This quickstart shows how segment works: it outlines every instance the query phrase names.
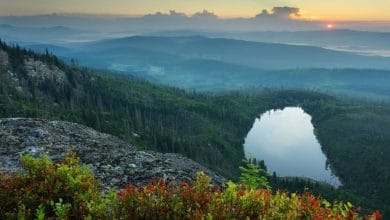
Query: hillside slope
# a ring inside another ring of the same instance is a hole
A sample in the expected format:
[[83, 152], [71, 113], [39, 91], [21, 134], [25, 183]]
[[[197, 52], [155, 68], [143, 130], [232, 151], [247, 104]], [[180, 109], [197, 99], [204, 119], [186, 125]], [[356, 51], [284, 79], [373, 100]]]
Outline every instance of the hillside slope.
[[[40, 55], [17, 48], [9, 47], [4, 44], [0, 50], [0, 117], [35, 117], [69, 121], [83, 124], [96, 129], [119, 137], [142, 148], [166, 152], [180, 153], [217, 170], [228, 177], [238, 176], [238, 167], [243, 157], [242, 138], [250, 128], [253, 119], [260, 110], [243, 107], [240, 103], [250, 100], [233, 94], [220, 96], [195, 94], [188, 93], [178, 89], [154, 85], [131, 77], [119, 76], [112, 76], [94, 73], [86, 69], [67, 65], [50, 54]], [[268, 109], [267, 105], [260, 105], [256, 108]]]

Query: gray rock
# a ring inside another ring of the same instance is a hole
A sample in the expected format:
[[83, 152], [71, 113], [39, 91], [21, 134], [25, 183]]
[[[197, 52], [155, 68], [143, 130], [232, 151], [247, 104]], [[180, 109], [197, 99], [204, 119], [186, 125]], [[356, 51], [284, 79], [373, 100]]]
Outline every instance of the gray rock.
[[148, 151], [141, 151], [116, 137], [106, 134], [98, 132], [88, 127], [74, 123], [59, 121], [51, 121], [39, 119], [10, 118], [12, 119], [0, 119], [0, 171], [15, 171], [20, 169], [19, 159], [21, 155], [28, 154], [35, 156], [45, 153], [54, 161], [61, 160], [68, 151], [74, 150], [80, 158], [82, 162], [88, 165], [94, 173], [97, 178], [100, 179], [105, 189], [112, 187], [122, 187], [128, 183], [139, 186], [161, 178], [171, 181], [182, 181], [194, 180], [197, 172], [202, 171], [212, 178], [212, 183], [216, 185], [220, 185], [227, 180], [203, 166], [183, 156], [176, 154], [164, 154]]
[[24, 65], [28, 75], [33, 79], [36, 81], [44, 82], [43, 81], [48, 79], [54, 82], [55, 82], [59, 85], [63, 85], [67, 80], [66, 79], [65, 73], [57, 67], [53, 65], [47, 65], [46, 63], [29, 58], [24, 61]]

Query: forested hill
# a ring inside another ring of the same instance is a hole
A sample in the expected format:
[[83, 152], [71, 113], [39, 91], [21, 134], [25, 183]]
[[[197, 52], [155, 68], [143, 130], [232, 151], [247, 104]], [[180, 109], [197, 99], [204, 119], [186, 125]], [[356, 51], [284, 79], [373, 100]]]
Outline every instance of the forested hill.
[[9, 47], [2, 42], [0, 52], [0, 96], [0, 117], [32, 117], [64, 120], [84, 124], [98, 130], [118, 136], [142, 148], [151, 149], [163, 152], [175, 152], [180, 153], [218, 171], [227, 177], [236, 177], [238, 173], [238, 167], [244, 155], [242, 147], [243, 139], [257, 114], [270, 107], [263, 104], [267, 101], [255, 101], [259, 103], [253, 110], [243, 103], [250, 102], [252, 98], [235, 94], [217, 96], [211, 95], [188, 93], [182, 90], [154, 85], [144, 81], [126, 76], [114, 76], [90, 72], [86, 69], [68, 65], [48, 53], [44, 54], [38, 54], [15, 47]]
[[[30, 117], [69, 121], [86, 125], [101, 131], [115, 135], [141, 148], [155, 150], [162, 152], [176, 152], [195, 160], [229, 178], [237, 178], [239, 172], [238, 168], [244, 156], [242, 145], [245, 137], [253, 124], [255, 117], [269, 109], [300, 105], [312, 118], [316, 135], [320, 142], [332, 169], [339, 177], [344, 186], [333, 198], [352, 200], [356, 204], [371, 208], [390, 209], [389, 181], [390, 177], [390, 147], [390, 108], [387, 104], [342, 100], [315, 92], [295, 91], [267, 91], [218, 94], [193, 93], [174, 88], [157, 85], [132, 77], [91, 72], [87, 69], [72, 65], [68, 65], [49, 53], [38, 54], [16, 47], [11, 47], [1, 42], [0, 47], [0, 118], [21, 117]], [[286, 183], [278, 183], [278, 187], [286, 187]], [[295, 182], [291, 189], [299, 191]]]

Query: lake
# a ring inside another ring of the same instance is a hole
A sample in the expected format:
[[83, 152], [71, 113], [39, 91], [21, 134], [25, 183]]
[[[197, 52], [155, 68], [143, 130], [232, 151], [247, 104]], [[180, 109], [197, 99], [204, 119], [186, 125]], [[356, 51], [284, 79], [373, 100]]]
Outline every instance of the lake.
[[259, 161], [264, 160], [269, 172], [276, 172], [278, 176], [287, 177], [292, 176], [305, 177], [320, 181], [326, 182], [335, 186], [339, 186], [340, 182], [336, 176], [332, 175], [331, 170], [327, 167], [326, 162], [327, 158], [321, 150], [321, 146], [314, 133], [314, 128], [311, 122], [311, 116], [305, 112], [301, 107], [287, 107], [281, 110], [271, 110], [261, 115], [261, 117], [256, 119], [252, 128], [249, 132], [245, 140], [244, 149], [247, 158], [255, 158]]

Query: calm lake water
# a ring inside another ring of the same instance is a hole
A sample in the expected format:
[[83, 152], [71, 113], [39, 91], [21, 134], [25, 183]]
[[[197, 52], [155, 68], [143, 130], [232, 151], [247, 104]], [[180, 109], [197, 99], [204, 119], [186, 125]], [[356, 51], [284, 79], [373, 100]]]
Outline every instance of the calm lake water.
[[255, 120], [253, 127], [249, 132], [245, 140], [244, 148], [247, 158], [255, 158], [258, 160], [264, 160], [269, 172], [276, 172], [278, 176], [290, 176], [307, 177], [312, 179], [329, 183], [336, 186], [340, 185], [338, 178], [331, 174], [330, 169], [326, 165], [326, 157], [322, 151], [321, 146], [314, 134], [314, 128], [311, 122], [311, 116], [303, 111], [303, 109], [298, 107], [288, 107], [281, 110], [271, 110], [265, 113]]

